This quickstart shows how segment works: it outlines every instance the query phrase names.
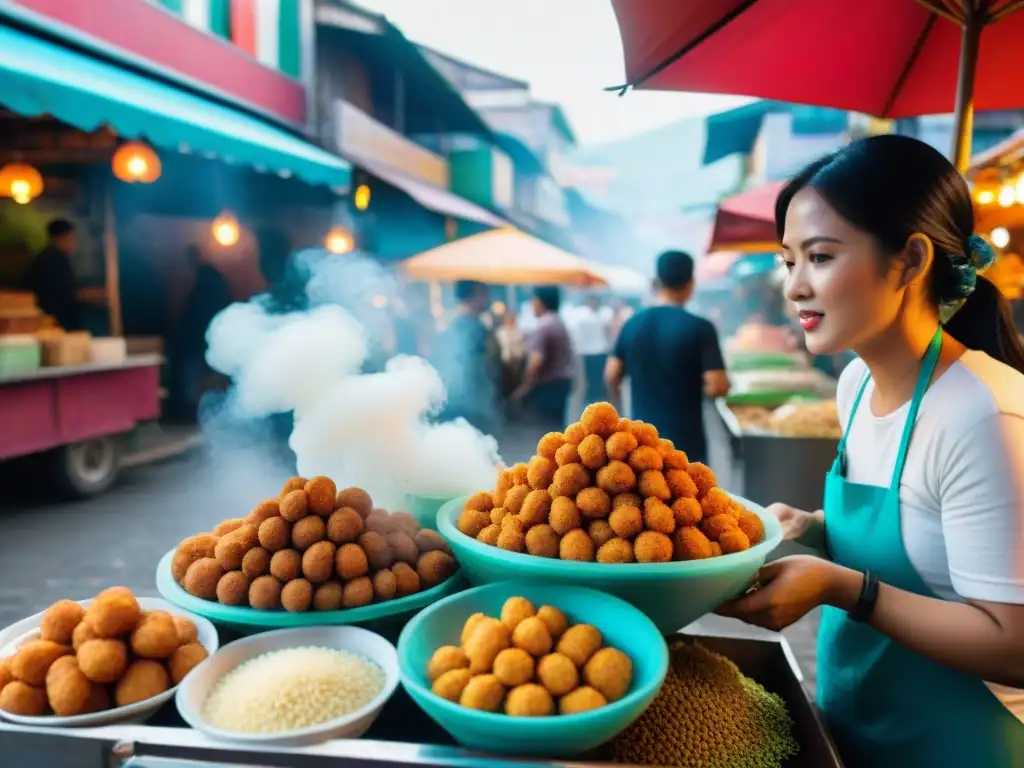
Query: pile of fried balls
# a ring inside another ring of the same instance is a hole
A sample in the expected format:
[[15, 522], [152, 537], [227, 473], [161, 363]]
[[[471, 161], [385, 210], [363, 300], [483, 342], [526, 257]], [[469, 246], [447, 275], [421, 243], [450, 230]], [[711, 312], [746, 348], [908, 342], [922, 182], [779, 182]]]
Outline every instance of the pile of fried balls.
[[321, 611], [355, 608], [408, 596], [442, 583], [456, 571], [456, 564], [445, 541], [434, 531], [421, 529], [412, 514], [375, 509], [369, 495], [359, 487], [337, 491], [335, 483], [328, 477], [288, 479], [278, 497], [262, 501], [246, 517], [226, 520], [211, 531], [182, 540], [172, 560], [172, 577], [190, 594], [201, 599], [262, 610], [283, 609], [290, 612]]
[[576, 714], [601, 707], [624, 696], [632, 684], [632, 661], [623, 651], [603, 645], [602, 635], [596, 627], [583, 623], [571, 625], [565, 613], [548, 604], [536, 609], [525, 597], [510, 597], [502, 607], [499, 619], [475, 612], [462, 627], [460, 646], [448, 645], [437, 649], [428, 663], [427, 675], [435, 694], [464, 707], [522, 717]]
[[607, 564], [650, 563], [704, 559], [746, 550], [764, 539], [764, 525], [758, 515], [742, 506], [720, 487], [712, 470], [702, 463], [692, 462], [668, 440], [660, 438], [655, 427], [645, 422], [622, 419], [610, 403], [594, 403], [586, 408], [579, 423], [572, 424], [562, 433], [548, 433], [539, 440], [536, 455], [528, 462], [501, 471], [494, 491], [477, 493], [469, 498], [457, 523], [459, 531], [484, 543], [507, 551], [572, 561], [594, 561]]
[[126, 587], [113, 587], [100, 593], [86, 608], [72, 600], [61, 600], [46, 610], [42, 618], [39, 637], [22, 644], [14, 655], [0, 660], [0, 710], [27, 717], [51, 715], [66, 717], [98, 712], [141, 702], [160, 694], [177, 684], [196, 666], [208, 657], [207, 651], [198, 641], [197, 627], [189, 618], [160, 611], [142, 611], [134, 595]]

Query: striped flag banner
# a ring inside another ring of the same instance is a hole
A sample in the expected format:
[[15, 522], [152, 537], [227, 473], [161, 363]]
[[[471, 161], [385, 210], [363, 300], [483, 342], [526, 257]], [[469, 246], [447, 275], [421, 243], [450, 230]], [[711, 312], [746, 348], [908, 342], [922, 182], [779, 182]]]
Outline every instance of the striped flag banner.
[[[232, 41], [267, 66], [274, 68], [294, 77], [301, 76], [300, 32], [299, 25], [301, 0], [219, 0], [225, 3], [230, 2], [230, 25]], [[206, 0], [206, 2], [219, 2], [216, 0]]]

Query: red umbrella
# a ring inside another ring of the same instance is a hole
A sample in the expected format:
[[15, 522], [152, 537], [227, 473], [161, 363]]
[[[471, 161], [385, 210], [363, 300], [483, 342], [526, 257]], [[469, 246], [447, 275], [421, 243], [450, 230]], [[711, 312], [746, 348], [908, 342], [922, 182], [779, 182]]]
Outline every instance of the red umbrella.
[[779, 247], [774, 222], [774, 205], [784, 182], [772, 182], [720, 201], [708, 250], [713, 253], [717, 251], [755, 253], [777, 251]]
[[1024, 7], [1023, 0], [612, 0], [623, 42], [628, 86], [652, 89], [736, 94], [857, 111], [887, 118], [956, 112], [954, 159], [961, 170], [968, 165], [973, 110], [1015, 109], [1024, 104], [1024, 69], [1020, 65], [1020, 48], [1024, 35], [1024, 15], [1011, 16]]

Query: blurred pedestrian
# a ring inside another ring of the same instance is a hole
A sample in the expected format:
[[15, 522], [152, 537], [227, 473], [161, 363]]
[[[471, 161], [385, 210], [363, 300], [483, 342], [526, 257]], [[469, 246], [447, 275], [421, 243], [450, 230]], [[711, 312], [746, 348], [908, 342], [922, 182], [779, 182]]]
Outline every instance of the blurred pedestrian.
[[611, 347], [611, 317], [596, 297], [589, 297], [582, 305], [573, 308], [565, 317], [567, 327], [575, 349], [581, 360], [584, 381], [582, 394], [584, 406], [593, 402], [604, 400], [606, 396], [603, 376], [606, 363]]
[[717, 333], [710, 322], [687, 311], [685, 306], [693, 291], [694, 262], [689, 254], [670, 250], [658, 258], [656, 283], [657, 305], [640, 311], [625, 323], [608, 362], [605, 375], [609, 392], [615, 400], [620, 400], [622, 381], [629, 376], [631, 397], [630, 410], [632, 417], [656, 425], [662, 436], [671, 440], [694, 461], [707, 461], [707, 445], [703, 416], [703, 397], [716, 398], [728, 394], [729, 385]]
[[72, 266], [71, 259], [78, 247], [77, 233], [74, 224], [64, 219], [53, 219], [47, 226], [48, 243], [32, 262], [27, 278], [27, 286], [36, 296], [38, 306], [44, 313], [53, 317], [60, 327], [67, 331], [78, 331], [83, 329], [83, 310], [77, 294], [79, 285]]
[[536, 327], [526, 338], [526, 361], [523, 379], [512, 395], [513, 401], [523, 404], [529, 418], [545, 431], [561, 431], [565, 425], [568, 405], [577, 368], [572, 342], [566, 327], [559, 314], [561, 295], [558, 286], [540, 286], [535, 289], [532, 304], [533, 314], [536, 318]]

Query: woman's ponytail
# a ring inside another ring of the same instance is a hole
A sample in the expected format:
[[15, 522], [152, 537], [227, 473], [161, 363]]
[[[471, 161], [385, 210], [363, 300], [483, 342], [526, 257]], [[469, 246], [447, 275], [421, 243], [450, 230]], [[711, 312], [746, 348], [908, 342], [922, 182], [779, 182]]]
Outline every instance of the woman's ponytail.
[[994, 284], [979, 274], [973, 290], [944, 326], [946, 331], [955, 339], [968, 348], [981, 351], [1024, 373], [1024, 346], [1014, 325], [1010, 304]]

